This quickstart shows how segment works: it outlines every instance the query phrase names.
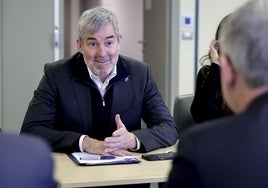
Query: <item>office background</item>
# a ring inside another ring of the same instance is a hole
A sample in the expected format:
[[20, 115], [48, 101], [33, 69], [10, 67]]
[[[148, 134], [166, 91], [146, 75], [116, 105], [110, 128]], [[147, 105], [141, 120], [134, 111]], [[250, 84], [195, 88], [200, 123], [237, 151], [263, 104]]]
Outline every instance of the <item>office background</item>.
[[[19, 132], [28, 104], [42, 76], [44, 64], [69, 55], [76, 51], [75, 43], [76, 35], [76, 22], [82, 10], [98, 5], [109, 8], [117, 14], [123, 35], [122, 54], [143, 60], [150, 65], [161, 94], [172, 112], [175, 96], [194, 93], [196, 74], [200, 67], [198, 61], [200, 57], [208, 52], [208, 46], [210, 41], [214, 36], [219, 21], [227, 14], [246, 0], [134, 0], [82, 0], [78, 1], [64, 0], [24, 0], [20, 1], [14, 0], [0, 0], [0, 127], [6, 132]], [[59, 10], [56, 15], [54, 9]]]

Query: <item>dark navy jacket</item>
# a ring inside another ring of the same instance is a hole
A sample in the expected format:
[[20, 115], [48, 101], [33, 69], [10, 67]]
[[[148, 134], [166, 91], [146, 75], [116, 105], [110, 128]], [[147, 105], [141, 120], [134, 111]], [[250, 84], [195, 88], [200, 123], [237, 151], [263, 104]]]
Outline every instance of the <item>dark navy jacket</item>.
[[268, 136], [268, 92], [256, 99], [249, 105], [247, 110], [241, 114], [232, 116], [228, 116], [202, 124], [186, 131], [180, 140], [178, 148], [178, 154], [173, 163], [173, 167], [170, 173], [168, 187], [197, 188], [264, 188], [268, 187]]
[[[30, 103], [26, 113], [21, 132], [39, 135], [47, 140], [52, 146], [54, 151], [69, 152], [78, 150], [78, 139], [83, 133], [94, 138], [92, 134], [92, 126], [94, 109], [92, 109], [92, 87], [96, 87], [90, 78], [82, 54], [78, 53], [70, 58], [61, 60], [57, 62], [46, 64], [44, 70], [44, 75]], [[135, 134], [141, 142], [144, 151], [149, 151], [155, 149], [172, 145], [176, 142], [178, 135], [175, 123], [158, 90], [148, 65], [126, 57], [120, 56], [117, 65], [117, 75], [114, 82], [108, 86], [108, 91], [112, 90], [110, 105], [111, 107], [109, 116], [111, 127], [116, 127], [114, 119], [116, 114], [120, 114], [121, 119], [127, 129]], [[141, 118], [146, 124], [149, 129], [141, 129]]]

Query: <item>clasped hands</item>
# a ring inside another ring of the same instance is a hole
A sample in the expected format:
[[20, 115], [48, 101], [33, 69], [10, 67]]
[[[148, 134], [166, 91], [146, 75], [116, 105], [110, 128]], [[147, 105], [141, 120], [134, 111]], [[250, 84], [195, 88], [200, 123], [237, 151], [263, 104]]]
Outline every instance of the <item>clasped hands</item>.
[[128, 131], [123, 123], [120, 118], [120, 114], [116, 114], [115, 119], [116, 124], [117, 126], [117, 130], [113, 132], [111, 137], [107, 137], [102, 141], [91, 138], [87, 136], [84, 138], [83, 142], [83, 146], [82, 146], [84, 151], [89, 153], [105, 155], [115, 155], [120, 156], [133, 155], [127, 150], [130, 149], [134, 149], [137, 147], [136, 138], [134, 134]]

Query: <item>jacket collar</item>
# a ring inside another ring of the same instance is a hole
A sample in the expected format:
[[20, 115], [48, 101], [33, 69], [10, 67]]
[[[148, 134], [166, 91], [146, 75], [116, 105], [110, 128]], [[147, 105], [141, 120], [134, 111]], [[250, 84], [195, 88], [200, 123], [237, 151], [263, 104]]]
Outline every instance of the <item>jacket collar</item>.
[[[78, 51], [71, 59], [73, 73], [72, 71], [71, 76], [72, 79], [87, 85], [89, 84], [93, 84], [93, 82], [90, 77], [88, 72], [87, 67], [84, 61], [83, 55], [79, 52]], [[118, 81], [127, 77], [128, 77], [129, 73], [126, 67], [126, 63], [124, 58], [121, 56], [119, 56], [117, 64], [117, 74], [112, 80], [111, 78], [110, 84], [114, 83]]]

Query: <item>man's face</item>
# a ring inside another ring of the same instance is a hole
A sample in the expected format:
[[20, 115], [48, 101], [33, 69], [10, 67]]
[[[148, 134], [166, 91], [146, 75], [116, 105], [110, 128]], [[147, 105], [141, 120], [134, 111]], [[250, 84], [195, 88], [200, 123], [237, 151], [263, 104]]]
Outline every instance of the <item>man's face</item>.
[[97, 32], [93, 33], [85, 33], [82, 41], [78, 39], [77, 43], [80, 51], [83, 54], [84, 58], [86, 64], [89, 68], [95, 75], [99, 76], [102, 81], [106, 79], [116, 65], [118, 59], [121, 40], [121, 36], [119, 39], [116, 37], [116, 33], [111, 23], [108, 24], [100, 28]]

